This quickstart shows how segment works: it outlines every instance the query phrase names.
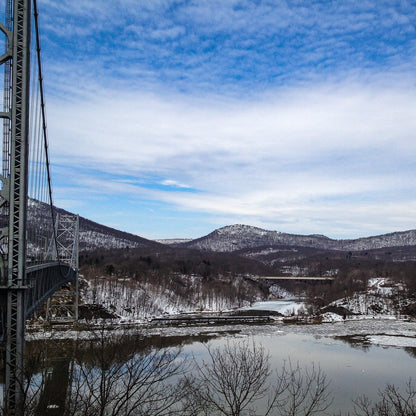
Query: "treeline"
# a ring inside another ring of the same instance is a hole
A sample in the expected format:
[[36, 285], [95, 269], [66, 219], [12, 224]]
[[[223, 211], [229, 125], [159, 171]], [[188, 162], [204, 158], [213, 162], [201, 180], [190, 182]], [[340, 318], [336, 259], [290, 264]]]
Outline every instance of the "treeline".
[[141, 300], [133, 299], [138, 308], [146, 306], [147, 309], [153, 301], [149, 296], [149, 287], [155, 292], [166, 295], [171, 291], [176, 297], [175, 303], [185, 303], [187, 299], [203, 308], [207, 307], [216, 309], [221, 304], [225, 307], [239, 306], [246, 301], [250, 302], [260, 298], [268, 298], [268, 287], [243, 278], [250, 275], [278, 275], [295, 273], [312, 276], [336, 275], [336, 280], [331, 284], [314, 285], [296, 284], [280, 284], [296, 295], [306, 292], [308, 303], [318, 308], [325, 306], [335, 300], [365, 291], [370, 278], [384, 277], [396, 282], [402, 282], [405, 289], [404, 295], [411, 299], [415, 299], [415, 306], [407, 306], [406, 314], [416, 312], [416, 262], [411, 260], [398, 261], [392, 258], [397, 251], [382, 251], [378, 250], [357, 252], [325, 251], [310, 251], [302, 258], [266, 264], [258, 259], [246, 257], [240, 253], [219, 253], [177, 248], [166, 246], [159, 246], [154, 248], [118, 249], [104, 249], [81, 253], [80, 261], [82, 274], [91, 281], [97, 281], [98, 277], [105, 276], [114, 281], [110, 289], [122, 285], [128, 290], [140, 287], [142, 292], [134, 294], [126, 293], [125, 297], [138, 296]]
[[[318, 307], [323, 307], [335, 300], [352, 296], [356, 293], [364, 292], [368, 287], [368, 283], [370, 279], [379, 278], [386, 278], [395, 283], [403, 283], [403, 289], [399, 296], [404, 296], [416, 302], [416, 262], [412, 261], [400, 261], [378, 260], [361, 256], [355, 256], [347, 254], [346, 258], [333, 259], [324, 257], [308, 259], [307, 265], [313, 267], [309, 270], [317, 272], [330, 268], [337, 269], [336, 280], [331, 284], [314, 285], [307, 288], [308, 303]], [[410, 310], [404, 310], [401, 312], [409, 314]], [[390, 296], [396, 296], [395, 293]]]
[[80, 266], [84, 274], [104, 273], [141, 279], [149, 275], [153, 276], [158, 272], [162, 274], [171, 273], [198, 274], [206, 278], [229, 274], [234, 275], [244, 275], [248, 274], [261, 275], [270, 274], [272, 269], [268, 266], [254, 260], [227, 253], [201, 252], [196, 250], [165, 247], [158, 247], [152, 248], [99, 249], [80, 253]]
[[268, 274], [271, 270], [266, 266], [252, 260], [238, 257], [231, 254], [213, 253], [203, 253], [193, 250], [166, 247], [154, 249], [98, 250], [81, 254], [81, 272], [88, 282], [82, 289], [83, 298], [86, 303], [100, 304], [119, 315], [132, 318], [142, 318], [158, 315], [165, 312], [176, 313], [194, 310], [213, 310], [217, 311], [244, 306], [256, 300], [267, 298], [268, 288], [259, 283], [246, 278], [246, 274]]

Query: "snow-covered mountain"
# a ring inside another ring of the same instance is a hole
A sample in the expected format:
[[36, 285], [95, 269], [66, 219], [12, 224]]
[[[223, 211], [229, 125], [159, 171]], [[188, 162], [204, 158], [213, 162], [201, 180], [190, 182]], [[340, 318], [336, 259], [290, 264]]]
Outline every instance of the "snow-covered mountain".
[[117, 230], [113, 228], [102, 225], [82, 217], [80, 217], [80, 250], [91, 250], [97, 248], [123, 248], [152, 247], [159, 246], [159, 243], [133, 234]]
[[347, 240], [339, 240], [331, 239], [323, 235], [298, 235], [266, 230], [251, 226], [238, 224], [220, 228], [205, 236], [195, 240], [182, 244], [180, 246], [208, 251], [227, 252], [231, 252], [251, 248], [267, 246], [288, 246], [307, 247], [328, 250], [348, 250], [352, 251], [376, 249], [380, 248], [410, 246], [416, 246], [416, 230], [397, 232], [377, 236]]
[[[80, 250], [92, 250], [98, 248], [121, 248], [152, 247], [159, 246], [162, 242], [171, 246], [191, 248], [205, 251], [224, 252], [231, 252], [259, 247], [285, 246], [290, 247], [304, 247], [327, 250], [359, 251], [392, 247], [403, 247], [416, 246], [416, 230], [397, 232], [377, 236], [347, 240], [339, 240], [331, 239], [323, 235], [298, 235], [266, 230], [256, 227], [238, 224], [219, 228], [206, 236], [193, 240], [184, 239], [151, 241], [133, 234], [102, 225], [80, 216]], [[28, 216], [29, 244], [31, 244], [30, 234], [36, 234], [38, 241], [40, 235], [44, 245], [50, 239], [52, 234], [50, 216], [50, 208], [47, 204], [31, 199], [28, 205]], [[55, 208], [56, 212], [66, 214], [72, 214], [62, 209]], [[33, 246], [37, 245], [33, 241]]]
[[[120, 248], [153, 247], [161, 245], [154, 241], [148, 240], [133, 234], [117, 230], [94, 222], [83, 217], [79, 217], [79, 240], [80, 250], [92, 250], [98, 248]], [[49, 242], [52, 236], [52, 226], [50, 206], [42, 202], [30, 198], [28, 205], [28, 236], [29, 252], [37, 251], [36, 250], [41, 241], [43, 246]], [[60, 208], [55, 208], [55, 217], [57, 213], [75, 215]]]
[[176, 245], [189, 242], [193, 240], [194, 239], [186, 238], [178, 238], [174, 239], [161, 239], [155, 240], [156, 242], [167, 245]]

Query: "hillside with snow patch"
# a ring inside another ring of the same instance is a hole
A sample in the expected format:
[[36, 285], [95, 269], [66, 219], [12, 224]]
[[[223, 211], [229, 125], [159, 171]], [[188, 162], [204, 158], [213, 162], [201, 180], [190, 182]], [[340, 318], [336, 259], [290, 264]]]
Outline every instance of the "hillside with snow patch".
[[[80, 250], [85, 250], [89, 251], [97, 248], [114, 249], [120, 248], [155, 247], [161, 245], [154, 241], [143, 238], [133, 234], [108, 227], [79, 216], [79, 240]], [[48, 243], [52, 237], [52, 227], [49, 225], [51, 216], [50, 207], [49, 205], [33, 199], [29, 199], [28, 206], [28, 238], [29, 236], [28, 247], [29, 253], [34, 251], [38, 248], [34, 246], [39, 240]], [[54, 207], [55, 212], [54, 215], [61, 214], [66, 214], [75, 215], [67, 211]], [[36, 239], [31, 240], [30, 236], [36, 232]]]
[[224, 252], [232, 252], [251, 248], [262, 247], [284, 246], [289, 247], [305, 247], [318, 249], [351, 251], [368, 250], [392, 247], [397, 247], [416, 246], [416, 230], [397, 232], [377, 236], [347, 240], [339, 240], [331, 239], [323, 235], [298, 235], [266, 230], [256, 227], [245, 225], [237, 224], [220, 228], [203, 237], [181, 244], [181, 246], [202, 250]]
[[257, 287], [249, 283], [242, 277], [235, 277], [231, 279], [220, 275], [216, 284], [220, 290], [212, 290], [201, 275], [171, 275], [166, 277], [166, 282], [162, 284], [128, 278], [112, 278], [108, 276], [101, 276], [94, 279], [82, 280], [81, 298], [83, 304], [96, 304], [101, 305], [109, 311], [126, 320], [141, 321], [155, 317], [192, 312], [220, 312], [246, 306], [257, 300], [261, 300], [264, 295]]

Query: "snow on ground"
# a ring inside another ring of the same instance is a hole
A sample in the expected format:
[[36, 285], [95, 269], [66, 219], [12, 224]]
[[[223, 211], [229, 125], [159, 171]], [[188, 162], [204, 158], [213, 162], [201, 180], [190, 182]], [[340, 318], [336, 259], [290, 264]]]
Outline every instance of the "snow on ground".
[[296, 315], [300, 312], [304, 313], [305, 309], [305, 304], [296, 300], [290, 299], [285, 300], [256, 302], [249, 306], [240, 309], [245, 310], [254, 310], [275, 311], [287, 316], [290, 315]]
[[329, 305], [332, 306], [342, 307], [349, 310], [352, 314], [371, 316], [381, 316], [379, 315], [392, 316], [399, 315], [402, 308], [405, 304], [406, 300], [399, 295], [403, 289], [403, 285], [391, 281], [387, 278], [374, 278], [368, 280], [368, 290], [363, 293], [356, 293], [352, 296], [336, 300]]
[[[399, 320], [368, 319], [317, 324], [299, 325], [284, 324], [278, 321], [269, 325], [222, 325], [216, 326], [158, 327], [147, 324], [140, 324], [124, 326], [119, 324], [113, 329], [108, 331], [109, 336], [115, 337], [131, 333], [146, 337], [155, 336], [175, 337], [180, 336], [190, 337], [203, 336], [219, 336], [250, 337], [256, 335], [278, 337], [291, 334], [300, 335], [310, 335], [319, 339], [323, 337], [327, 338], [354, 339], [368, 346], [368, 344], [393, 347], [416, 347], [416, 321], [411, 322]], [[99, 326], [95, 331], [76, 331], [70, 328], [60, 331], [46, 330], [33, 332], [28, 331], [26, 337], [28, 341], [41, 339], [45, 340], [50, 339], [56, 340], [61, 339], [92, 339], [101, 337], [101, 331]]]
[[368, 284], [368, 293], [375, 294], [383, 296], [390, 296], [395, 294], [399, 291], [403, 290], [403, 285], [399, 283], [392, 282], [389, 278], [384, 278], [378, 277], [380, 278], [375, 278], [369, 279]]
[[276, 284], [273, 285], [269, 287], [269, 297], [272, 297], [278, 299], [291, 299], [295, 296], [294, 295], [286, 289]]
[[395, 304], [393, 300], [386, 297], [381, 296], [380, 294], [362, 293], [356, 293], [351, 297], [340, 299], [335, 301], [330, 304], [330, 306], [339, 306], [343, 307], [347, 309], [351, 312], [355, 314], [365, 315], [390, 314], [395, 314]]
[[163, 287], [147, 283], [143, 283], [128, 279], [111, 279], [104, 277], [91, 280], [85, 280], [81, 294], [82, 302], [86, 304], [99, 304], [126, 320], [136, 321], [164, 315], [174, 315], [193, 312], [203, 312], [225, 311], [248, 305], [249, 302], [227, 297], [220, 294], [214, 294], [208, 291], [202, 292], [197, 290], [201, 277], [185, 275], [181, 277], [188, 280], [189, 286], [195, 289], [181, 296], [174, 292], [167, 286]]
[[281, 273], [288, 274], [291, 276], [303, 276], [307, 275], [308, 271], [308, 268], [295, 265], [296, 266], [282, 266], [280, 269]]
[[322, 322], [325, 323], [337, 322], [341, 322], [344, 320], [342, 316], [338, 314], [331, 312], [326, 312], [321, 315]]

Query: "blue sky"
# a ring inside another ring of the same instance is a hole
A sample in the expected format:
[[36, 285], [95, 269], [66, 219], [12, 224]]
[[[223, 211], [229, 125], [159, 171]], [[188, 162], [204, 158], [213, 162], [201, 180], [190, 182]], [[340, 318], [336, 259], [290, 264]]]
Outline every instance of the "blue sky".
[[292, 233], [320, 233], [337, 238], [349, 238], [416, 228], [416, 138], [416, 30], [416, 3], [412, 1], [372, 1], [182, 0], [39, 0], [44, 72], [55, 204], [104, 224], [151, 238], [198, 237], [227, 224], [241, 223]]

